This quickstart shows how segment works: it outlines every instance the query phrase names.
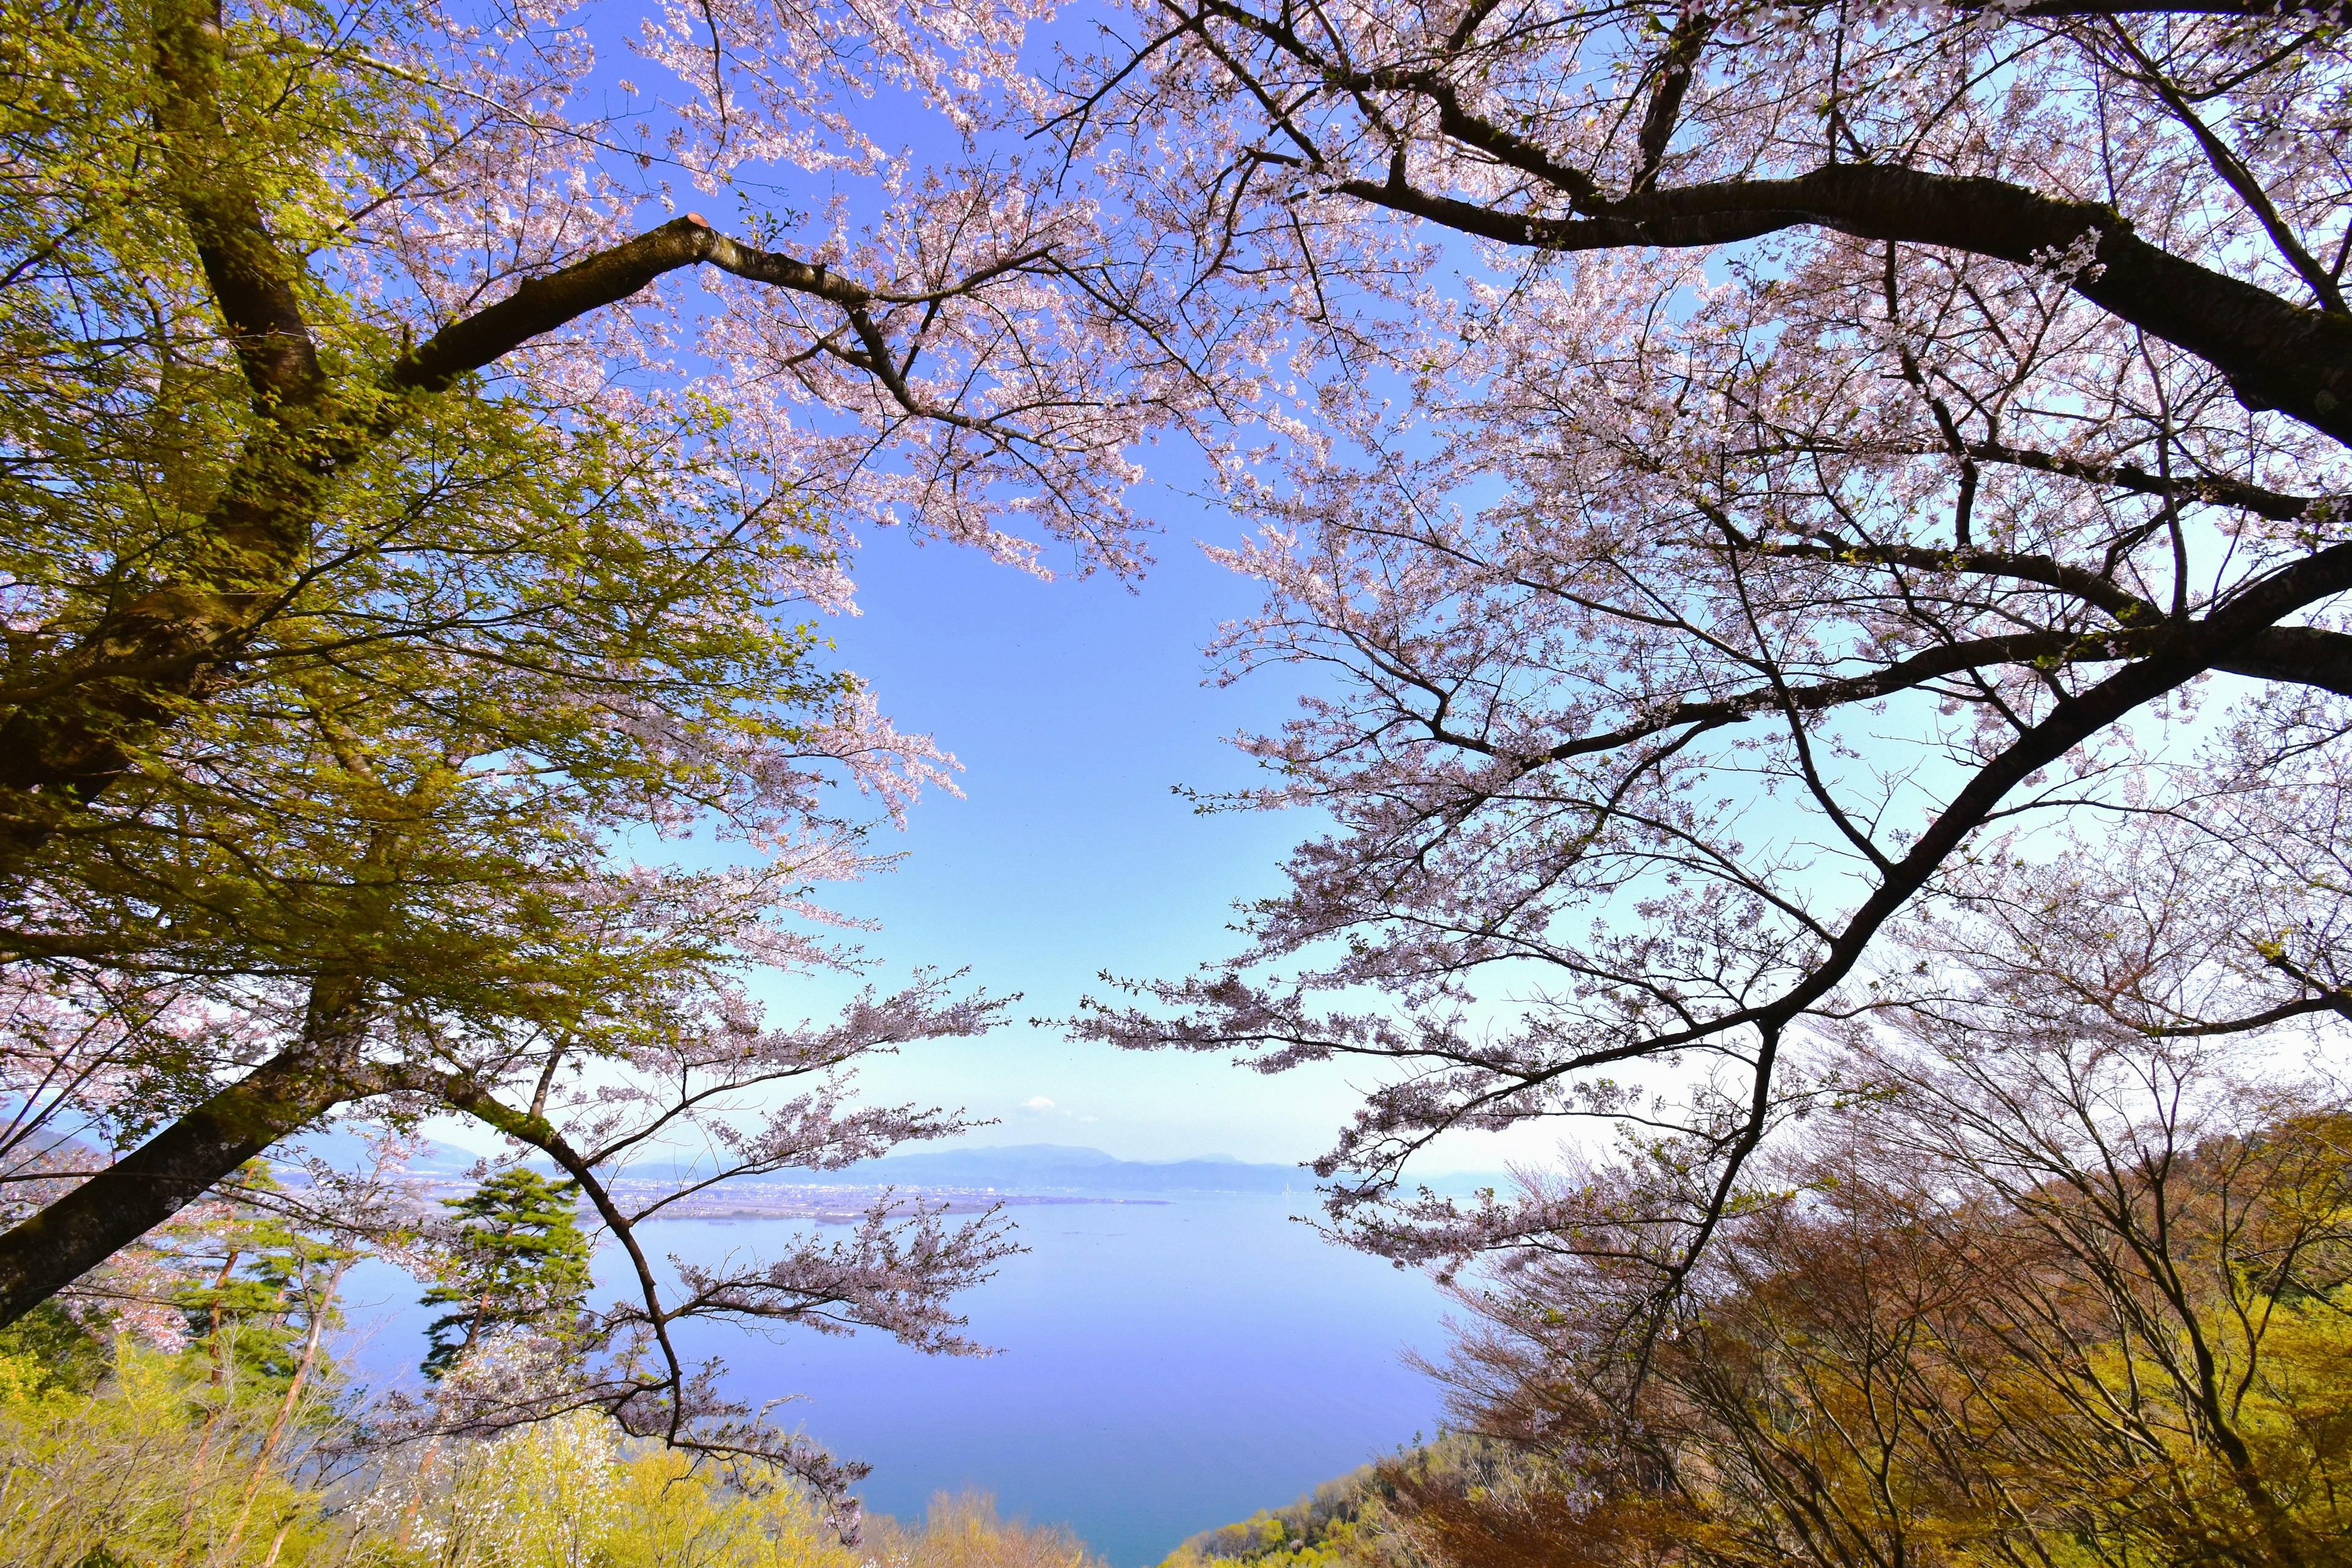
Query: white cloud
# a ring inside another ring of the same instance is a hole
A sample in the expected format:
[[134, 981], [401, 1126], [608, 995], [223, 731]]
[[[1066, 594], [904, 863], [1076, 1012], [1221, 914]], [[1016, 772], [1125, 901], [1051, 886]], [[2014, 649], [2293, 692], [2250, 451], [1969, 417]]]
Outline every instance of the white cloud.
[[1056, 1108], [1055, 1100], [1041, 1095], [1033, 1097], [1023, 1103], [1023, 1109], [1042, 1113], [1054, 1111]]

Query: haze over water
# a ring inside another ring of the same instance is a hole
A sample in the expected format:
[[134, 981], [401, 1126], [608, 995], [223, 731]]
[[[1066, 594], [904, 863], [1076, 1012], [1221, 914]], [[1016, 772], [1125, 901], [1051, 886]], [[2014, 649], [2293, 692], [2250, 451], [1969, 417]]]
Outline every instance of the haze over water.
[[[1304, 1179], [1297, 1194], [1171, 1192], [1165, 1201], [1027, 1205], [1014, 1210], [1026, 1254], [1005, 1260], [997, 1278], [961, 1298], [973, 1337], [1002, 1351], [982, 1360], [924, 1357], [871, 1332], [843, 1340], [793, 1331], [770, 1342], [741, 1331], [707, 1331], [688, 1342], [693, 1354], [722, 1357], [731, 1391], [754, 1404], [792, 1393], [807, 1396], [776, 1414], [841, 1454], [875, 1466], [863, 1494], [873, 1510], [916, 1518], [934, 1493], [971, 1488], [993, 1492], [1003, 1513], [1068, 1524], [1116, 1568], [1153, 1564], [1186, 1535], [1272, 1507], [1436, 1428], [1440, 1400], [1433, 1384], [1402, 1363], [1403, 1350], [1442, 1351], [1444, 1300], [1425, 1278], [1328, 1244], [1288, 1216], [1313, 1205]], [[769, 1251], [795, 1221], [677, 1222], [648, 1228], [652, 1247], [695, 1261], [713, 1261], [731, 1250]], [[415, 1367], [426, 1314], [408, 1310], [377, 1324], [357, 1358], [376, 1381]], [[415, 1291], [385, 1269], [357, 1294], [394, 1309]]]

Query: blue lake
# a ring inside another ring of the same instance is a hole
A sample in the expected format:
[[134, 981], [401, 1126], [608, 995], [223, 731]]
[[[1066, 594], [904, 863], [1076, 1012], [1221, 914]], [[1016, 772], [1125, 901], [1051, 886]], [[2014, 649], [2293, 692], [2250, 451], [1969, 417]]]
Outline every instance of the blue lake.
[[[988, 1359], [922, 1357], [882, 1337], [762, 1339], [740, 1332], [706, 1332], [693, 1348], [726, 1360], [731, 1391], [753, 1404], [793, 1394], [805, 1398], [780, 1414], [838, 1454], [874, 1465], [864, 1493], [874, 1510], [914, 1518], [936, 1491], [989, 1490], [1005, 1514], [1067, 1523], [1117, 1568], [1152, 1564], [1186, 1535], [1291, 1500], [1310, 1487], [1435, 1429], [1441, 1398], [1433, 1384], [1402, 1363], [1404, 1350], [1443, 1351], [1444, 1300], [1425, 1279], [1330, 1245], [1288, 1217], [1312, 1198], [1276, 1194], [1172, 1194], [1169, 1202], [1034, 1205], [1014, 1210], [1027, 1254], [1006, 1260], [998, 1277], [962, 1298], [973, 1336], [1002, 1350]], [[385, 1310], [355, 1354], [366, 1374], [381, 1380], [415, 1365], [426, 1313], [394, 1310], [415, 1289], [385, 1268], [355, 1282], [352, 1318], [365, 1320], [371, 1296]], [[761, 1232], [792, 1221], [683, 1222], [648, 1231], [655, 1247], [693, 1261], [761, 1250]]]

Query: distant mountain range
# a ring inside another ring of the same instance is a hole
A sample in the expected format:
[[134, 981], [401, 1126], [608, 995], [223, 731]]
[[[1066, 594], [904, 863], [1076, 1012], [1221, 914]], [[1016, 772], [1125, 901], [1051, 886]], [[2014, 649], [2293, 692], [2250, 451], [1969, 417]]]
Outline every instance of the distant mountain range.
[[760, 1179], [776, 1184], [976, 1189], [1014, 1193], [1066, 1192], [1100, 1194], [1194, 1192], [1265, 1193], [1310, 1190], [1316, 1184], [1312, 1172], [1298, 1166], [1249, 1163], [1219, 1155], [1171, 1162], [1126, 1162], [1097, 1149], [1051, 1144], [964, 1146], [891, 1155], [832, 1173], [783, 1172]]
[[[1311, 1192], [1318, 1184], [1312, 1171], [1298, 1165], [1247, 1163], [1219, 1154], [1166, 1162], [1129, 1161], [1090, 1147], [1033, 1143], [1011, 1145], [961, 1145], [894, 1154], [831, 1172], [787, 1171], [745, 1179], [762, 1187], [898, 1188], [910, 1192], [941, 1190], [1012, 1194], [1080, 1194], [1111, 1196], [1189, 1193], [1280, 1194]], [[459, 1180], [478, 1156], [450, 1144], [427, 1142], [408, 1160], [414, 1175], [446, 1184]], [[364, 1152], [359, 1140], [337, 1128], [313, 1132], [301, 1144], [338, 1163], [357, 1164]], [[1428, 1178], [1429, 1184], [1442, 1192], [1462, 1194], [1507, 1180], [1500, 1176], [1464, 1173]], [[634, 1178], [656, 1181], [689, 1173], [689, 1168], [651, 1159], [635, 1164], [627, 1173]]]

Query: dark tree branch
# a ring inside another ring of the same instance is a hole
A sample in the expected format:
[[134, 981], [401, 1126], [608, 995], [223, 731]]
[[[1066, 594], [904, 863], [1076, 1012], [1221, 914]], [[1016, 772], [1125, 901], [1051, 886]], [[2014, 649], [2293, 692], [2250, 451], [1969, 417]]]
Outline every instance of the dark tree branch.
[[673, 1315], [662, 1307], [659, 1281], [628, 1216], [622, 1211], [593, 1167], [541, 1114], [517, 1112], [472, 1079], [438, 1075], [417, 1075], [412, 1086], [470, 1114], [515, 1141], [545, 1152], [577, 1184], [628, 1256], [644, 1305], [644, 1320], [661, 1354], [667, 1376], [662, 1379], [671, 1394], [665, 1440], [677, 1443], [686, 1416], [684, 1392], [688, 1375], [668, 1328]]
[[1652, 188], [1663, 163], [1697, 58], [1715, 28], [1715, 18], [1695, 9], [1683, 15], [1671, 31], [1655, 68], [1656, 78], [1639, 133], [1640, 163], [1629, 189], [1638, 195]]
[[2139, 68], [2135, 79], [2157, 94], [2178, 122], [2190, 132], [2213, 169], [2252, 213], [2280, 255], [2312, 290], [2324, 310], [2340, 317], [2347, 314], [2345, 298], [2336, 279], [2304, 246], [2252, 170], [2203, 119], [2157, 64], [2141, 50], [2127, 31], [2111, 22], [2107, 31]]
[[[2025, 18], [2065, 18], [2134, 16], [2235, 16], [2263, 20], [2291, 20], [2305, 16], [2315, 22], [2352, 21], [2352, 5], [2336, 0], [2033, 0], [2013, 10], [2002, 7], [2003, 15]], [[1955, 9], [1980, 11], [1993, 8], [1990, 0], [1957, 0]]]
[[[1938, 247], [2045, 267], [2089, 233], [2099, 237], [2090, 265], [2066, 280], [2077, 292], [2120, 318], [2200, 357], [2223, 374], [2248, 407], [2278, 409], [2347, 444], [2352, 444], [2352, 320], [2295, 304], [2139, 239], [2127, 218], [2100, 204], [2053, 198], [2000, 180], [1863, 164], [1834, 164], [1792, 179], [1730, 182], [1643, 193], [1601, 205], [1591, 216], [1564, 219], [1495, 209], [1421, 190], [1401, 182], [1344, 181], [1339, 193], [1509, 246], [1559, 251], [1714, 246], [1801, 226], [1821, 226], [1864, 239]], [[1575, 187], [1562, 186], [1563, 195], [1583, 205]]]
[[297, 295], [300, 269], [269, 237], [256, 194], [236, 162], [236, 146], [219, 111], [218, 92], [224, 47], [217, 14], [205, 0], [158, 0], [152, 17], [156, 102], [152, 110], [175, 197], [259, 412], [289, 427], [299, 427], [327, 396], [328, 383]]
[[[1600, 210], [1607, 205], [1605, 195], [1589, 174], [1554, 160], [1539, 144], [1465, 109], [1452, 80], [1433, 71], [1389, 69], [1359, 73], [1343, 80], [1350, 87], [1411, 90], [1427, 98], [1439, 110], [1438, 129], [1443, 135], [1486, 154], [1497, 163], [1531, 176], [1562, 192], [1576, 211]], [[1393, 168], [1391, 174], [1391, 187], [1407, 188]]]
[[2215, 669], [2263, 680], [2289, 682], [2318, 688], [2352, 698], [2352, 635], [2308, 626], [2274, 626], [2267, 629], [2215, 661]]
[[0, 1236], [0, 1327], [16, 1320], [194, 1201], [272, 1145], [353, 1099], [380, 1091], [359, 1056], [356, 997], [336, 1004], [324, 987], [314, 994], [306, 1037], [185, 1112], [138, 1148], [100, 1171]]
[[2163, 616], [2156, 605], [2121, 587], [2107, 576], [2042, 555], [1972, 548], [1939, 549], [1925, 546], [1849, 542], [1832, 535], [1810, 543], [1764, 543], [1753, 546], [1768, 553], [1852, 565], [1896, 566], [1922, 572], [1997, 577], [2051, 587], [2100, 609], [2126, 626], [2151, 624]]
[[[1769, 684], [1714, 700], [1678, 702], [1615, 730], [1562, 742], [1530, 760], [1531, 765], [1542, 765], [1613, 751], [1647, 737], [1688, 725], [1717, 725], [1774, 711], [1815, 712], [1914, 689], [1940, 678], [1978, 668], [2106, 653], [2105, 640], [2050, 630], [1973, 640], [1930, 648], [1864, 674], [1795, 686]], [[1491, 753], [1493, 749], [1471, 737], [1446, 731], [1434, 734], [1443, 742], [1475, 752]]]
[[2180, 477], [2153, 474], [2134, 465], [2096, 463], [1990, 442], [1966, 442], [1964, 452], [1975, 459], [2112, 486], [2137, 493], [2168, 500], [2191, 500], [2231, 508], [2281, 522], [2303, 521], [2314, 516], [2313, 507], [2342, 499], [2293, 495], [2223, 476]]
[[[320, 379], [293, 295], [294, 268], [254, 217], [240, 228], [212, 193], [184, 205], [216, 297], [271, 425], [249, 441], [204, 522], [213, 570], [156, 589], [109, 613], [82, 642], [56, 659], [38, 683], [41, 696], [17, 704], [0, 723], [0, 890], [17, 881], [72, 805], [89, 803], [131, 769], [135, 748], [172, 724], [184, 702], [203, 700], [278, 605], [331, 479], [408, 424], [419, 399], [438, 395], [529, 342], [641, 291], [666, 273], [705, 263], [751, 281], [822, 300], [842, 310], [867, 350], [850, 361], [875, 376], [909, 415], [978, 429], [980, 422], [918, 398], [898, 374], [868, 307], [952, 297], [1006, 269], [1042, 259], [1042, 252], [1000, 264], [929, 294], [879, 296], [823, 267], [737, 243], [691, 214], [517, 288], [511, 295], [445, 327], [387, 367], [368, 397], [339, 411]], [[289, 435], [298, 395], [306, 421]]]
[[2340, 991], [2331, 991], [2285, 1003], [2246, 1016], [2203, 1024], [2154, 1026], [2147, 1031], [2150, 1035], [2170, 1038], [2218, 1037], [2250, 1033], [2297, 1018], [2328, 1012], [2352, 1020], [2352, 999]]

